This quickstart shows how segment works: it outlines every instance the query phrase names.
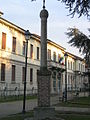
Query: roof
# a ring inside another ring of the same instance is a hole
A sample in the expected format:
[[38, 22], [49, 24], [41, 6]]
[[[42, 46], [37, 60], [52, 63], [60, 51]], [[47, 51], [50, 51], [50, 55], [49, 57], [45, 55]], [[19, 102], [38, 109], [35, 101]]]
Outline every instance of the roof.
[[1, 17], [0, 18], [0, 22], [1, 22], [17, 30], [23, 33], [24, 35], [25, 30], [22, 28], [7, 20]]
[[0, 11], [0, 16], [4, 14], [4, 13]]
[[77, 60], [79, 60], [83, 61], [84, 59], [71, 53], [67, 52], [68, 55], [76, 59]]
[[[63, 51], [67, 49], [63, 47], [49, 39], [46, 40], [48, 40], [48, 44], [49, 43], [63, 50]], [[38, 38], [40, 40], [41, 37], [40, 36], [36, 34], [32, 34], [32, 36]]]

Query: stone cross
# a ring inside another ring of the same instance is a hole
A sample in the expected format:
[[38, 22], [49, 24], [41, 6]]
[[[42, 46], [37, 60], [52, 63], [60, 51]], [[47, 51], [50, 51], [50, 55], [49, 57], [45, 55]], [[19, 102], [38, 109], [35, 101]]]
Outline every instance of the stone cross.
[[45, 0], [43, 0], [43, 8], [45, 8]]

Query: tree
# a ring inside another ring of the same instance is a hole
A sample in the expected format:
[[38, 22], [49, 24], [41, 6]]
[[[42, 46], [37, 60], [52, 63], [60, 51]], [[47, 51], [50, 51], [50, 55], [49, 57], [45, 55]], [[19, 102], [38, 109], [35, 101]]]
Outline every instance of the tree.
[[[68, 43], [72, 45], [70, 46], [73, 46], [79, 49], [79, 53], [80, 51], [84, 56], [87, 63], [89, 63], [90, 49], [90, 36], [87, 36], [81, 32], [76, 28], [69, 28], [68, 30], [70, 31], [66, 33], [66, 36], [67, 34], [70, 39]], [[89, 31], [90, 31], [90, 30], [89, 29]]]
[[[64, 4], [65, 2], [65, 4], [69, 10], [69, 11], [71, 14], [69, 15], [72, 15], [73, 18], [76, 12], [79, 16], [80, 17], [83, 15], [87, 16], [89, 19], [90, 15], [90, 0], [57, 0], [63, 2]], [[45, 0], [43, 0], [43, 4], [45, 4]], [[37, 1], [35, 0], [30, 0], [33, 1]]]
[[[71, 38], [68, 43], [72, 45], [71, 46], [77, 47], [79, 50], [79, 52], [83, 52], [82, 53], [85, 57], [85, 58], [87, 65], [88, 69], [87, 67], [88, 70], [87, 75], [88, 75], [88, 79], [89, 91], [89, 97], [90, 95], [90, 36], [87, 36], [81, 32], [76, 28], [69, 28], [69, 32], [65, 33], [67, 34], [69, 38]], [[89, 30], [90, 32], [90, 29]]]
[[83, 15], [88, 17], [89, 19], [90, 15], [90, 0], [59, 0], [57, 1], [62, 1], [64, 4], [65, 2], [65, 4], [69, 10], [70, 14], [70, 16], [71, 14], [73, 18], [76, 12], [79, 16], [80, 17]]

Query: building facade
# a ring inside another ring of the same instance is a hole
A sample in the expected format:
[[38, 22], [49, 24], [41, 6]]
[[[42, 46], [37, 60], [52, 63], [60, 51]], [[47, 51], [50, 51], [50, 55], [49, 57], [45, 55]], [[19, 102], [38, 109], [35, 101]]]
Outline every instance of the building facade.
[[[24, 32], [25, 34], [25, 30], [14, 24], [6, 20], [0, 16], [0, 90], [19, 90], [23, 91], [24, 84], [25, 68], [25, 56], [26, 42]], [[83, 87], [83, 83], [84, 79], [83, 74], [85, 71], [85, 63], [83, 59], [79, 57], [67, 52], [68, 56], [66, 62], [67, 60], [67, 66], [66, 68], [65, 61], [65, 57], [66, 49], [63, 47], [50, 40], [47, 40], [47, 56], [48, 68], [51, 72], [51, 80], [50, 78], [51, 84], [51, 93], [62, 93], [65, 89], [65, 74], [67, 70], [67, 87], [68, 91], [77, 90], [75, 89], [81, 90]], [[27, 69], [27, 91], [34, 90], [34, 93], [36, 89], [37, 91], [37, 72], [40, 68], [41, 51], [40, 36], [36, 35], [37, 34], [32, 34], [30, 39], [28, 42]], [[22, 91], [21, 94], [23, 94]]]

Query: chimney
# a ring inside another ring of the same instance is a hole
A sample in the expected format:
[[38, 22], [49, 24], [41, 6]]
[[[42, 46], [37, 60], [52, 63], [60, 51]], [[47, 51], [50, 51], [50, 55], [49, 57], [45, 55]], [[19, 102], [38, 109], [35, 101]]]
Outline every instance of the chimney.
[[0, 11], [0, 18], [4, 13]]

